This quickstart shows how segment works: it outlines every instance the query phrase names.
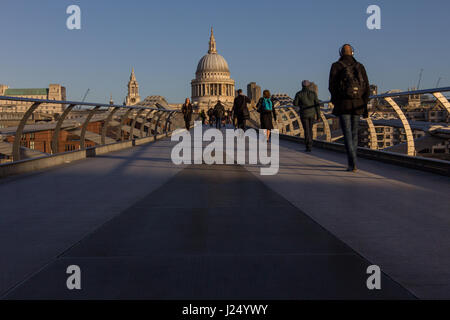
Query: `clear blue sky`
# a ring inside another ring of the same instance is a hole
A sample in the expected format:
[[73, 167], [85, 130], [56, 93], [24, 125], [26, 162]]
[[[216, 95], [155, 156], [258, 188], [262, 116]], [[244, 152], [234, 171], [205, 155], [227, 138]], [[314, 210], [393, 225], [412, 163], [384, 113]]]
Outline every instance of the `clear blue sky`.
[[[254, 81], [273, 92], [284, 92], [294, 96], [303, 78], [315, 81], [319, 86], [319, 94], [322, 99], [328, 98], [328, 77], [330, 64], [338, 58], [338, 48], [345, 42], [351, 42], [356, 49], [356, 58], [366, 65], [371, 83], [377, 84], [381, 90], [406, 89], [417, 84], [420, 68], [424, 69], [421, 88], [434, 87], [439, 77], [443, 78], [439, 86], [450, 85], [450, 41], [446, 35], [450, 29], [450, 4], [448, 0], [409, 1], [405, 0], [373, 1], [357, 0], [335, 1], [280, 0], [234, 1], [194, 0], [190, 1], [98, 0], [26, 0], [1, 0], [0, 27], [2, 34], [0, 49], [0, 82], [14, 88], [46, 87], [50, 83], [61, 83], [67, 87], [69, 99], [80, 100], [87, 88], [92, 89], [87, 100], [95, 102], [109, 101], [110, 91], [116, 103], [121, 103], [126, 95], [126, 87], [132, 66], [135, 67], [142, 97], [159, 94], [175, 104], [190, 94], [190, 86], [198, 61], [207, 51], [210, 26], [214, 26], [218, 50], [228, 61], [232, 77], [237, 83], [237, 87], [245, 87], [248, 82]], [[80, 5], [82, 12], [82, 30], [72, 32], [66, 28], [66, 8], [72, 4]], [[366, 29], [366, 8], [371, 4], [380, 5], [382, 12], [382, 29], [374, 31]]]

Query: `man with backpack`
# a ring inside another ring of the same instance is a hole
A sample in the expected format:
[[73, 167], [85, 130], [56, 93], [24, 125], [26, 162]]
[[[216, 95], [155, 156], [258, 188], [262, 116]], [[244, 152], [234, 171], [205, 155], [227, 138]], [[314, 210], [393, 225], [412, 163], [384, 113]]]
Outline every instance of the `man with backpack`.
[[237, 90], [238, 95], [234, 100], [233, 107], [232, 111], [234, 116], [237, 120], [237, 127], [241, 129], [245, 130], [246, 126], [246, 121], [250, 118], [248, 109], [247, 104], [252, 102], [251, 101], [248, 97], [244, 95], [242, 89]]
[[364, 66], [354, 58], [354, 51], [351, 45], [345, 43], [340, 50], [340, 59], [332, 65], [330, 72], [329, 83], [329, 90], [331, 94], [331, 101], [334, 106], [332, 113], [339, 117], [341, 127], [344, 135], [344, 139], [348, 160], [348, 166], [347, 171], [357, 172], [356, 162], [358, 143], [358, 127], [361, 114], [364, 118], [368, 118], [368, 111], [367, 106], [369, 99], [369, 81]]
[[313, 133], [312, 129], [314, 120], [318, 121], [321, 119], [320, 114], [320, 102], [317, 95], [315, 91], [311, 89], [311, 82], [305, 79], [302, 83], [302, 90], [298, 92], [295, 96], [293, 105], [299, 107], [299, 112], [304, 131], [305, 136], [305, 140], [306, 152], [312, 152], [313, 137]]
[[221, 130], [222, 120], [224, 116], [225, 110], [220, 100], [218, 100], [217, 103], [214, 108], [214, 114], [216, 121], [216, 128]]

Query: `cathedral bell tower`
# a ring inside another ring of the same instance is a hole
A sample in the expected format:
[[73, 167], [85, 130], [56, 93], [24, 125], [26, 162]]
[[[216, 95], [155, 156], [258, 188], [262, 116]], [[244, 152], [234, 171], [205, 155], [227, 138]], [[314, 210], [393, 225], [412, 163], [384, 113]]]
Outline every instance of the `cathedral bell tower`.
[[128, 84], [128, 94], [126, 98], [125, 103], [127, 105], [134, 105], [140, 102], [141, 100], [139, 93], [139, 85], [136, 79], [134, 71], [134, 68], [132, 68], [132, 72], [130, 76], [130, 80]]

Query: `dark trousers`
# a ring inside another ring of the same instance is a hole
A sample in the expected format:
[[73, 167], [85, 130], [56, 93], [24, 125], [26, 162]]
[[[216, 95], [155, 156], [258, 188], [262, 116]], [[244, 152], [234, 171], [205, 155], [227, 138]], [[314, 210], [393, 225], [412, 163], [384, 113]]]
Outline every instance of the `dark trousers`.
[[360, 117], [359, 115], [354, 115], [347, 114], [339, 116], [341, 128], [344, 136], [344, 141], [348, 159], [348, 166], [352, 169], [356, 167], [357, 156], [358, 140], [358, 129]]
[[221, 129], [222, 122], [222, 118], [221, 117], [217, 117], [216, 120], [216, 128]]
[[246, 119], [240, 119], [239, 121], [238, 119], [238, 124], [237, 124], [239, 129], [241, 129], [245, 131], [246, 127]]
[[192, 117], [186, 117], [184, 118], [185, 124], [185, 126], [188, 131], [190, 130], [191, 118]]
[[312, 149], [313, 139], [313, 127], [314, 117], [301, 117], [301, 121], [303, 126], [305, 138], [305, 145], [307, 150], [311, 150]]

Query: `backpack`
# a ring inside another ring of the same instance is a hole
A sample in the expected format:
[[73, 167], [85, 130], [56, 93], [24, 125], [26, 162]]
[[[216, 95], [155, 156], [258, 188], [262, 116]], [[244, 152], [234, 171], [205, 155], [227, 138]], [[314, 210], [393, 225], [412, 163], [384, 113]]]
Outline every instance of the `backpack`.
[[339, 91], [341, 92], [342, 98], [352, 99], [361, 99], [364, 93], [365, 85], [360, 66], [358, 62], [351, 65], [347, 65], [340, 61], [339, 63], [344, 67], [340, 73], [339, 82]]
[[262, 111], [272, 111], [273, 104], [270, 98], [263, 98], [262, 104], [261, 109], [262, 107]]

